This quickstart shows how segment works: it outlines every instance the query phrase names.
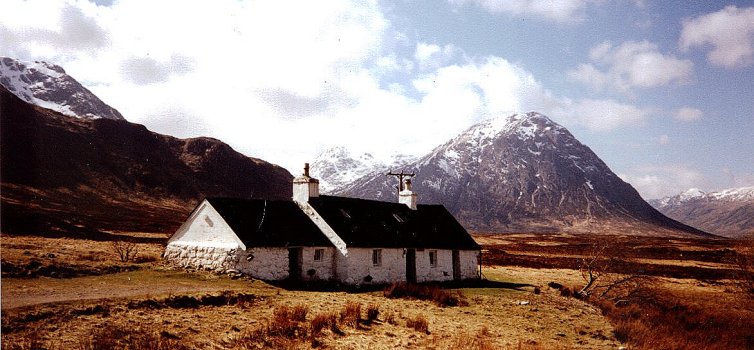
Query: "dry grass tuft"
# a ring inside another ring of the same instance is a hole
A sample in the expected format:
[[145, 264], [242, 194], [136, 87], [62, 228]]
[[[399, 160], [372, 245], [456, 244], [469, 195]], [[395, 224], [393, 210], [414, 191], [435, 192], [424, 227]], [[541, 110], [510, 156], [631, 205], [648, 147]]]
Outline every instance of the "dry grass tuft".
[[426, 318], [422, 315], [417, 315], [413, 318], [409, 318], [406, 322], [406, 326], [415, 330], [416, 331], [428, 334], [430, 333], [429, 328], [429, 324]]
[[340, 319], [341, 324], [354, 328], [358, 327], [359, 323], [361, 319], [361, 304], [350, 301], [348, 301], [343, 308], [340, 313]]
[[342, 334], [342, 331], [338, 327], [337, 321], [337, 317], [336, 313], [331, 312], [325, 313], [318, 314], [311, 319], [310, 326], [311, 334], [312, 338], [316, 337], [322, 334], [325, 329], [329, 329], [335, 334]]
[[367, 308], [367, 320], [366, 318], [367, 323], [371, 323], [378, 319], [379, 313], [379, 306], [375, 304], [370, 304]]

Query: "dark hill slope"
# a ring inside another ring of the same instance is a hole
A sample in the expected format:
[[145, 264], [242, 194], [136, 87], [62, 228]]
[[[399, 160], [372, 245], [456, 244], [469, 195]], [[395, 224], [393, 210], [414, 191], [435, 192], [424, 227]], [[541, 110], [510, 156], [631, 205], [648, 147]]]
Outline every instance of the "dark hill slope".
[[290, 197], [292, 176], [285, 169], [259, 159], [246, 157], [220, 141], [209, 138], [180, 139], [151, 132], [141, 125], [121, 120], [99, 119], [89, 120], [70, 117], [26, 103], [0, 86], [0, 178], [2, 182], [2, 229], [4, 233], [39, 234], [93, 233], [99, 230], [115, 230], [124, 231], [141, 230], [170, 232], [179, 225], [192, 207], [204, 196], [226, 196], [280, 199]]

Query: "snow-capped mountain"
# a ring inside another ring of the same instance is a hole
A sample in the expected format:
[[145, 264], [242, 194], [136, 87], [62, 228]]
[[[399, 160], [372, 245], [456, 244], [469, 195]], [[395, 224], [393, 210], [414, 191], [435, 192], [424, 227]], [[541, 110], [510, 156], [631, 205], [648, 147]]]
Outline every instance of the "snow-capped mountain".
[[648, 201], [661, 212], [672, 218], [720, 235], [731, 237], [740, 237], [748, 235], [754, 235], [754, 186], [727, 189], [720, 191], [706, 193], [697, 189], [691, 189], [677, 195], [655, 200]]
[[[442, 203], [468, 228], [479, 231], [528, 231], [579, 230], [612, 222], [627, 227], [649, 224], [664, 230], [689, 232], [697, 234], [702, 232], [669, 219], [647, 204], [631, 186], [620, 179], [586, 146], [581, 143], [566, 129], [539, 113], [533, 112], [491, 119], [475, 125], [422, 158], [405, 166], [406, 170], [416, 173], [412, 187], [419, 194], [419, 203]], [[360, 179], [334, 192], [344, 195], [390, 201], [396, 200], [397, 180], [380, 175]]]
[[311, 165], [311, 174], [320, 181], [320, 191], [326, 194], [355, 181], [355, 180], [367, 175], [378, 174], [383, 174], [392, 168], [396, 168], [409, 163], [414, 159], [406, 155], [398, 155], [394, 156], [391, 162], [383, 162], [378, 160], [369, 153], [355, 154], [343, 146], [335, 146], [327, 149], [317, 156]]
[[101, 118], [119, 120], [124, 119], [118, 111], [106, 104], [91, 92], [66, 73], [62, 67], [49, 63], [40, 61], [30, 62], [24, 62], [8, 57], [0, 57], [0, 84], [9, 91], [23, 100], [32, 104], [58, 112], [68, 116], [90, 119]]

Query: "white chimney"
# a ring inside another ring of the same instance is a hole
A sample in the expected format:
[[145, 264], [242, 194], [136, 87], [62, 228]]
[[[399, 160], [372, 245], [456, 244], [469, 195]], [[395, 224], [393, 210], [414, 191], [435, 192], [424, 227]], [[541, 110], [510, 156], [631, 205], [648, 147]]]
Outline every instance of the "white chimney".
[[293, 201], [298, 202], [308, 202], [309, 198], [315, 197], [319, 197], [319, 180], [309, 177], [309, 163], [305, 163], [304, 169], [304, 173], [293, 180]]
[[411, 180], [408, 178], [405, 182], [405, 188], [399, 192], [399, 203], [407, 205], [410, 209], [415, 210], [417, 209], [417, 194], [411, 190]]

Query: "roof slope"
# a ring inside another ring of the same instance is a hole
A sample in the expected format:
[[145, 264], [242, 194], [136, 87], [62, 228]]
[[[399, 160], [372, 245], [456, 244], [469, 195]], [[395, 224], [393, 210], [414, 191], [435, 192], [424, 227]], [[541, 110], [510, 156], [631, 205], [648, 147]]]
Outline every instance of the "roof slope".
[[228, 198], [207, 198], [207, 200], [224, 219], [247, 247], [276, 247], [299, 246], [333, 246], [327, 238], [303, 211], [293, 201]]
[[328, 196], [311, 197], [309, 202], [332, 228], [346, 243], [348, 247], [418, 248], [428, 248], [477, 250], [481, 248], [468, 233], [442, 205], [419, 205], [417, 210], [412, 210], [405, 205], [400, 203]]

